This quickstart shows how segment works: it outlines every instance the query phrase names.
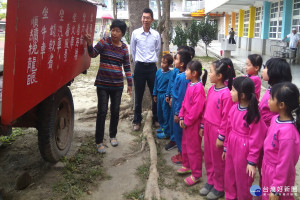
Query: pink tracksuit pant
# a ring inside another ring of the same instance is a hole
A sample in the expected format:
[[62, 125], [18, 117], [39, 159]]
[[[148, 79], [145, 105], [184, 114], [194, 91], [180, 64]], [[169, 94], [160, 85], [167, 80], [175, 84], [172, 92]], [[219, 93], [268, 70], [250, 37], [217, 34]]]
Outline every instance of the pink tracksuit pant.
[[199, 134], [200, 124], [200, 120], [199, 123], [195, 123], [191, 126], [189, 126], [185, 129], [183, 129], [182, 142], [182, 166], [191, 169], [191, 172], [194, 177], [198, 178], [202, 177], [202, 157], [203, 157], [201, 145], [202, 139]]
[[205, 166], [207, 174], [207, 183], [211, 185], [214, 185], [214, 188], [219, 191], [224, 191], [224, 179], [225, 167], [225, 163], [222, 159], [223, 148], [217, 148], [216, 145], [216, 141], [219, 134], [218, 132], [219, 126], [217, 126], [211, 123], [206, 121], [204, 124], [204, 156]]
[[225, 176], [226, 182], [225, 186], [226, 196], [226, 200], [238, 199], [239, 200], [251, 200], [252, 196], [250, 193], [250, 188], [254, 180], [254, 179], [249, 176], [246, 172], [247, 164], [247, 157], [249, 153], [249, 147], [248, 138], [245, 137], [245, 135], [241, 135], [235, 131], [231, 131], [230, 140], [229, 139], [228, 144], [225, 162], [226, 166], [225, 171]]

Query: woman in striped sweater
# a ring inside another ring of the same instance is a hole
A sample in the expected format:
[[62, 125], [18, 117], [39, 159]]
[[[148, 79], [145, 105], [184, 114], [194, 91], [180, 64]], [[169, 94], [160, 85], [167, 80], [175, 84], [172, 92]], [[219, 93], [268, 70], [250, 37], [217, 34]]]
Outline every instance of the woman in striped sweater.
[[105, 126], [105, 121], [108, 108], [108, 102], [110, 97], [111, 104], [110, 108], [111, 112], [110, 126], [109, 128], [110, 142], [112, 146], [117, 146], [118, 144], [116, 137], [119, 118], [119, 113], [122, 93], [124, 85], [123, 80], [122, 65], [126, 76], [128, 87], [127, 91], [131, 96], [132, 86], [132, 81], [128, 49], [126, 44], [121, 41], [121, 39], [125, 34], [127, 26], [122, 20], [114, 20], [110, 27], [111, 33], [111, 37], [103, 38], [93, 47], [92, 44], [92, 39], [89, 34], [85, 34], [83, 38], [87, 43], [89, 56], [93, 58], [97, 57], [100, 53], [100, 64], [97, 76], [94, 84], [97, 88], [98, 104], [98, 110], [96, 124], [96, 131], [95, 135], [97, 147], [97, 152], [102, 153], [106, 152], [103, 142]]

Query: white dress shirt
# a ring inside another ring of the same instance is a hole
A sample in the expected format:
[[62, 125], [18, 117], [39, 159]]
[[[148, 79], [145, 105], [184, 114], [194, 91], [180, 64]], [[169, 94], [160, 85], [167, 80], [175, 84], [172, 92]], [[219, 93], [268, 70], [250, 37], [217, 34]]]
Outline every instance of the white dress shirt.
[[297, 48], [297, 43], [299, 39], [299, 35], [298, 34], [290, 33], [292, 34], [288, 34], [287, 37], [291, 39], [290, 40], [289, 47], [292, 48]]
[[134, 62], [138, 62], [136, 61], [150, 63], [157, 62], [158, 60], [158, 56], [161, 46], [161, 40], [160, 36], [158, 32], [150, 28], [149, 32], [144, 32], [143, 26], [133, 31], [131, 38], [130, 48], [132, 57]]

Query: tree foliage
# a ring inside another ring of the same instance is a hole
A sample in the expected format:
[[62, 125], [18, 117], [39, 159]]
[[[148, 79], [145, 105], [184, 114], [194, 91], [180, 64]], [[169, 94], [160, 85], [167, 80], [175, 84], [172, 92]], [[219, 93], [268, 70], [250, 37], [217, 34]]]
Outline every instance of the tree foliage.
[[190, 26], [186, 30], [187, 37], [189, 41], [189, 45], [194, 48], [196, 47], [200, 39], [200, 35], [198, 34], [199, 32], [199, 26], [197, 21], [195, 20], [193, 20]]
[[218, 31], [218, 29], [217, 24], [213, 21], [210, 20], [208, 16], [206, 16], [199, 24], [199, 33], [200, 39], [204, 42], [205, 46], [206, 54], [208, 56], [207, 52], [207, 48], [210, 43], [214, 40], [216, 35]]
[[186, 31], [185, 31], [180, 23], [178, 23], [175, 28], [175, 36], [173, 40], [172, 41], [174, 45], [177, 45], [177, 47], [187, 45], [187, 36]]

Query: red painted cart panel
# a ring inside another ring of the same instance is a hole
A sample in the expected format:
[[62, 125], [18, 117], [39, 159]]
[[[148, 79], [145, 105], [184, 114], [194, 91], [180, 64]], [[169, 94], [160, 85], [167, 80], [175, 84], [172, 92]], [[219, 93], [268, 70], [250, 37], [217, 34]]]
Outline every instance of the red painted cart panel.
[[25, 113], [88, 68], [90, 64], [90, 58], [87, 52], [86, 44], [82, 39], [82, 35], [86, 32], [93, 36], [95, 25], [97, 7], [93, 4], [78, 0], [9, 0], [7, 6], [7, 20], [5, 40], [3, 82], [3, 98], [1, 119], [1, 123], [5, 125], [9, 125], [16, 119]]

